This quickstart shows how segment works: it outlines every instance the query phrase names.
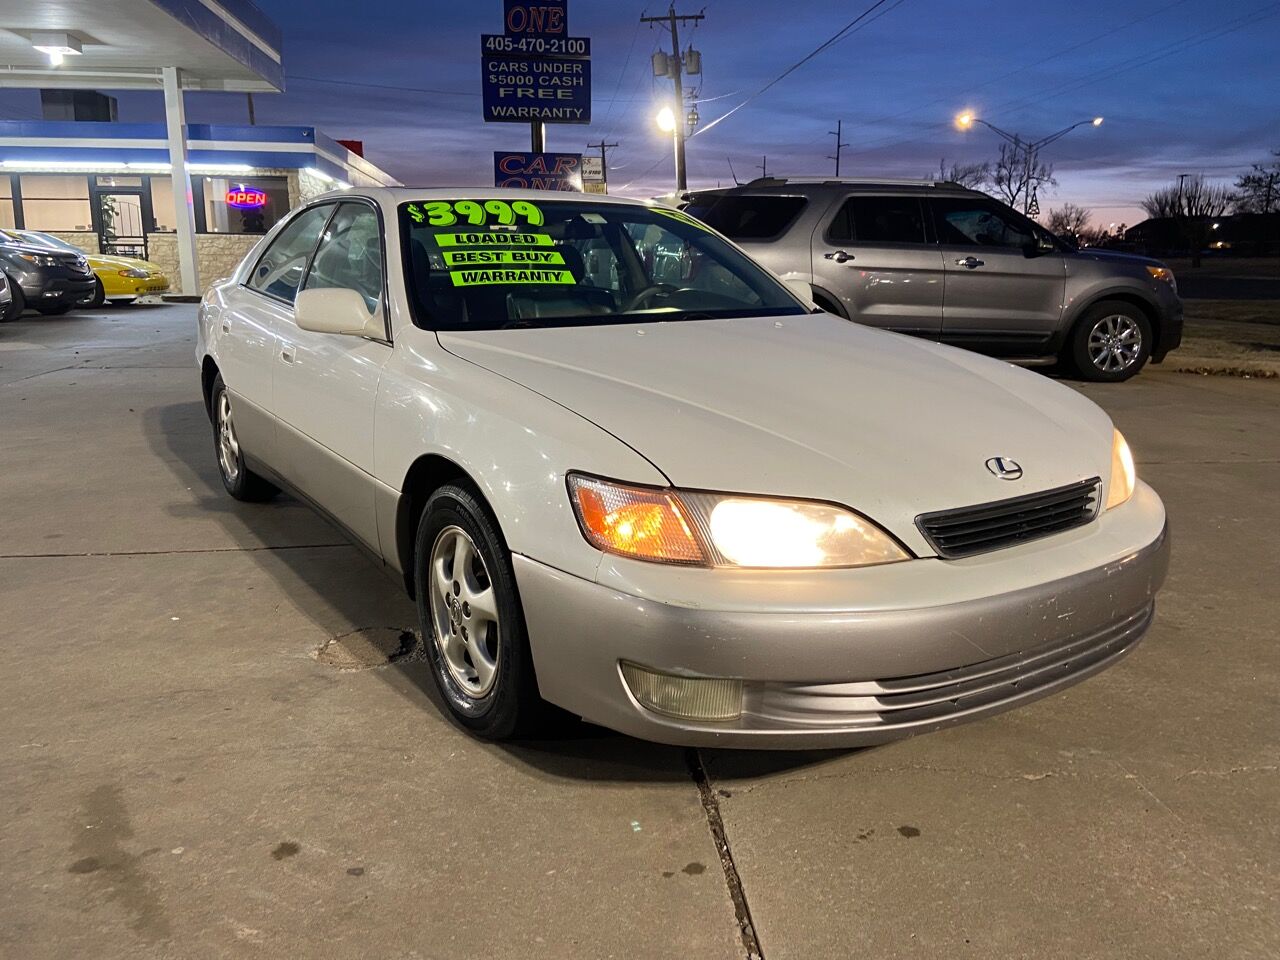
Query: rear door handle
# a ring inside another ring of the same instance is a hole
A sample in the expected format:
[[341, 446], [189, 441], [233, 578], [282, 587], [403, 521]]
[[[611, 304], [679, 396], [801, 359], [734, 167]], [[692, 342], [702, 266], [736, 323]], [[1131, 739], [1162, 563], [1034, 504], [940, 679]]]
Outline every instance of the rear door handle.
[[960, 258], [954, 261], [957, 266], [962, 266], [972, 270], [985, 265], [984, 261], [969, 255], [968, 257]]
[[281, 358], [283, 362], [291, 364], [295, 362], [295, 347], [291, 344], [282, 344], [281, 351]]
[[832, 252], [828, 252], [823, 255], [825, 259], [832, 260], [838, 263], [844, 263], [854, 259], [854, 256], [843, 250], [839, 250]]

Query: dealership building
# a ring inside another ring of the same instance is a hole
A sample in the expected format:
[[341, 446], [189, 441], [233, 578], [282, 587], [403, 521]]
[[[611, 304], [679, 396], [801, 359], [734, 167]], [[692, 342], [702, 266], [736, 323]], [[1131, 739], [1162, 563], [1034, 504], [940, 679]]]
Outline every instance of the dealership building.
[[[395, 185], [396, 181], [363, 158], [359, 142], [334, 140], [309, 126], [235, 126], [187, 124], [185, 94], [193, 91], [256, 95], [283, 92], [285, 80], [280, 29], [249, 0], [0, 0], [0, 86], [40, 89], [42, 119], [0, 121], [0, 225], [46, 231], [89, 251], [143, 256], [165, 268], [183, 294], [198, 294], [206, 282], [226, 274], [265, 231], [296, 204], [323, 191], [346, 186]], [[98, 91], [149, 90], [163, 94], [163, 110], [154, 123], [116, 123], [116, 101]]]
[[[63, 121], [0, 121], [0, 225], [48, 232], [85, 250], [142, 257], [158, 264], [173, 278], [181, 275], [172, 177], [164, 125]], [[290, 209], [316, 194], [341, 187], [396, 185], [396, 181], [360, 156], [360, 143], [338, 142], [311, 127], [255, 126], [216, 126], [192, 124], [186, 126], [197, 274], [205, 282], [230, 272], [255, 241]]]

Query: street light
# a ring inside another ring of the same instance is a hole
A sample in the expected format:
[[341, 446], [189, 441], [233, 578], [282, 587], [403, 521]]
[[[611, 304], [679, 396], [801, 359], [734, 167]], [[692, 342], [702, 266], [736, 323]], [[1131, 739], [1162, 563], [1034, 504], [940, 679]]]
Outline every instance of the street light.
[[[963, 131], [968, 131], [976, 124], [982, 124], [1013, 146], [1015, 152], [1022, 152], [1025, 157], [1025, 167], [1029, 174], [1034, 168], [1036, 157], [1040, 149], [1052, 143], [1081, 126], [1090, 125], [1096, 128], [1102, 125], [1104, 118], [1099, 116], [1079, 121], [1036, 141], [1024, 141], [1020, 136], [1001, 129], [976, 115], [969, 109], [956, 115], [954, 122], [957, 128]], [[1024, 202], [1024, 213], [1027, 213], [1032, 205], [1036, 205], [1033, 188]]]
[[674, 112], [670, 106], [663, 106], [655, 117], [656, 123], [659, 129], [666, 133], [674, 133], [676, 126], [676, 120]]

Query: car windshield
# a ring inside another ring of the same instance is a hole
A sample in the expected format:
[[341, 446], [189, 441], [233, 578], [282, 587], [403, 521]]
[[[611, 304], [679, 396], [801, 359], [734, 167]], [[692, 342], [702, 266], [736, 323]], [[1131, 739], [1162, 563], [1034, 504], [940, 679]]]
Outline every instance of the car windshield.
[[83, 254], [82, 250], [64, 241], [46, 234], [34, 231], [2, 230], [0, 234], [0, 242], [30, 246], [35, 246], [53, 250], [73, 252], [77, 254]]
[[416, 323], [431, 330], [470, 330], [659, 321], [673, 321], [803, 314], [806, 309], [781, 283], [695, 219], [666, 207], [609, 203], [548, 201], [535, 197], [528, 200], [495, 199], [427, 200], [402, 204], [399, 209], [407, 282]]

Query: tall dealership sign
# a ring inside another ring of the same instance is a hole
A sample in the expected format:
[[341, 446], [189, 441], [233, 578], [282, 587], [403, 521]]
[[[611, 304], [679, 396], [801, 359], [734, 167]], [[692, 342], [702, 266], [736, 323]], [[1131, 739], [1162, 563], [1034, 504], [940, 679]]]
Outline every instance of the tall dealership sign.
[[[591, 119], [590, 39], [568, 36], [567, 0], [504, 0], [504, 31], [501, 35], [481, 35], [483, 113], [486, 122], [530, 123], [532, 153], [541, 155], [545, 150], [545, 123], [587, 124]], [[554, 158], [548, 161], [554, 168]]]

